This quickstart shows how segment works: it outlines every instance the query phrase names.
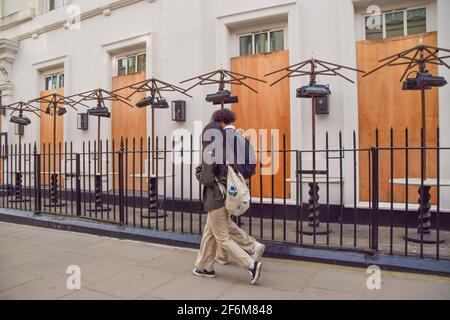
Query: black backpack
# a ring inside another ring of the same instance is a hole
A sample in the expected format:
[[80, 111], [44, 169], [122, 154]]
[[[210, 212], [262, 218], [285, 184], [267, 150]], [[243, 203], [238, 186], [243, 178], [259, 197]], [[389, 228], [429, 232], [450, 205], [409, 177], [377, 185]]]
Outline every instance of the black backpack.
[[[227, 152], [227, 160], [233, 163], [235, 169], [246, 179], [250, 179], [256, 172], [256, 157], [254, 149], [250, 141], [240, 134], [235, 132], [234, 130], [226, 130]], [[230, 151], [233, 157], [229, 155]]]

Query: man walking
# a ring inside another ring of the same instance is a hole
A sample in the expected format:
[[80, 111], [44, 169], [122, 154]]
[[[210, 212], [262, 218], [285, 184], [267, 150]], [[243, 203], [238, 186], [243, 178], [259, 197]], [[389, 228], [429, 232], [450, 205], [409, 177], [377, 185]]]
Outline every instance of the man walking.
[[[212, 117], [212, 121], [218, 123], [224, 129], [226, 145], [225, 148], [227, 162], [230, 164], [235, 165], [236, 169], [247, 179], [253, 175], [256, 167], [256, 159], [253, 150], [249, 150], [250, 146], [247, 140], [242, 136], [236, 133], [234, 124], [236, 120], [235, 113], [228, 109], [224, 109], [215, 112]], [[240, 247], [250, 254], [255, 261], [261, 261], [263, 255], [265, 250], [265, 246], [257, 241], [238, 226], [235, 222], [231, 221], [229, 225], [229, 235]], [[222, 250], [219, 247], [216, 254], [216, 261], [221, 264], [226, 265], [231, 261], [230, 257]]]

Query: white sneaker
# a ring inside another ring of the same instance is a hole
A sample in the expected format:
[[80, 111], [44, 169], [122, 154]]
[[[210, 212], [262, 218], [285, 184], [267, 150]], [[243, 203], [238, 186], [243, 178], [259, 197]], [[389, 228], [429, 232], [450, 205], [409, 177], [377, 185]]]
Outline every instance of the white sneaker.
[[251, 276], [251, 284], [254, 285], [255, 285], [258, 280], [260, 276], [262, 265], [262, 263], [260, 262], [255, 261], [253, 265], [250, 269], [248, 269]]
[[256, 241], [255, 240], [254, 250], [254, 254], [253, 252], [252, 259], [255, 261], [260, 262], [262, 259], [265, 249], [265, 245], [260, 243]]

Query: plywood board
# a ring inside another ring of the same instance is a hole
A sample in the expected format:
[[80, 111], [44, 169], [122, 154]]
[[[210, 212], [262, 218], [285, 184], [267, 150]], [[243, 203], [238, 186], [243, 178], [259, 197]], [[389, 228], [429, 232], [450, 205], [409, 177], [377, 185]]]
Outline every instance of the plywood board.
[[[261, 188], [263, 197], [271, 199], [273, 193], [275, 198], [284, 198], [284, 184], [286, 184], [286, 195], [289, 199], [290, 185], [284, 180], [284, 159], [286, 159], [286, 176], [290, 178], [290, 165], [291, 153], [278, 152], [283, 149], [283, 135], [286, 135], [286, 149], [290, 151], [290, 81], [287, 79], [272, 87], [266, 84], [251, 80], [246, 82], [259, 93], [255, 93], [242, 86], [232, 85], [232, 92], [239, 97], [239, 102], [231, 107], [237, 116], [236, 127], [245, 130], [255, 129], [258, 135], [266, 130], [267, 134], [264, 138], [264, 143], [254, 143], [255, 150], [263, 149], [263, 153], [268, 160], [263, 167], [267, 172], [275, 171], [273, 189], [272, 187], [272, 175], [265, 175], [262, 179], [262, 188], [260, 181], [260, 168], [258, 167], [256, 176], [252, 180], [252, 196], [257, 197], [261, 196]], [[265, 74], [289, 65], [289, 51], [282, 51], [274, 53], [231, 58], [231, 71], [265, 80]], [[272, 153], [267, 151], [272, 150], [271, 135], [271, 130], [278, 130], [278, 137], [275, 141], [273, 158], [278, 165], [271, 165]]]
[[[376, 131], [378, 127], [379, 147], [390, 147], [390, 129], [394, 129], [394, 147], [405, 147], [405, 128], [409, 129], [409, 147], [421, 147], [421, 106], [420, 91], [403, 91], [401, 78], [406, 66], [387, 67], [365, 78], [359, 77], [359, 148], [369, 148], [376, 145]], [[380, 64], [379, 60], [415, 46], [419, 44], [420, 36], [409, 36], [377, 41], [362, 41], [357, 43], [358, 68], [367, 71], [371, 70]], [[435, 88], [426, 92], [427, 112], [427, 146], [432, 147], [436, 146], [436, 132], [439, 121], [438, 109], [438, 90]], [[390, 151], [380, 151], [379, 177], [380, 181], [380, 200], [389, 202], [391, 198], [391, 187], [389, 181], [391, 174]], [[362, 153], [360, 159], [360, 200], [369, 201], [369, 159], [366, 153]], [[405, 151], [395, 151], [394, 156], [394, 178], [402, 178], [406, 177], [405, 156]], [[409, 177], [420, 178], [420, 151], [409, 151]], [[436, 177], [436, 151], [428, 151], [427, 156], [427, 175], [431, 178]], [[405, 202], [405, 188], [397, 185], [394, 189], [394, 201], [400, 203]], [[423, 42], [428, 45], [437, 46], [437, 33], [428, 33], [423, 35]], [[409, 202], [416, 203], [418, 198], [417, 188], [411, 188], [408, 195]], [[437, 67], [430, 65], [429, 70], [434, 76], [438, 74]]]
[[[112, 102], [112, 138], [114, 141], [115, 151], [120, 150], [120, 145], [122, 138], [128, 149], [127, 157], [124, 160], [127, 172], [128, 180], [125, 182], [127, 189], [131, 189], [140, 190], [141, 181], [137, 178], [129, 177], [134, 173], [140, 174], [142, 169], [143, 173], [147, 172], [146, 164], [147, 156], [147, 108], [140, 109], [135, 107], [133, 108], [121, 102]], [[146, 76], [145, 72], [135, 74], [115, 77], [112, 80], [112, 90], [116, 90], [145, 80]], [[131, 98], [130, 104], [135, 105], [138, 101], [147, 95], [144, 93], [138, 93]], [[126, 89], [117, 93], [126, 97], [134, 91], [131, 89]], [[146, 181], [142, 181], [143, 190], [147, 190]], [[142, 163], [140, 156], [140, 150], [144, 151]], [[115, 161], [115, 168], [118, 168], [117, 163]], [[117, 155], [113, 160], [117, 161]], [[115, 185], [118, 186], [117, 180]], [[142, 148], [141, 145], [141, 138], [142, 140]]]

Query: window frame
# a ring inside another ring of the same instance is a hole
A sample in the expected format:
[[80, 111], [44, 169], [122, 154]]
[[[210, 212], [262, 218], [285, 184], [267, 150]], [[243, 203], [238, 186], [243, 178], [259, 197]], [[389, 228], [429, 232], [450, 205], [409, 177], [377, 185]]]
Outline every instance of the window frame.
[[[143, 50], [135, 52], [126, 54], [119, 55], [115, 57], [115, 74], [118, 76], [125, 76], [142, 72], [146, 72], [146, 70], [145, 70], [138, 71], [138, 57], [142, 55], [145, 55], [145, 60], [144, 58], [145, 64], [145, 69], [147, 68], [147, 55], [146, 50]], [[129, 71], [128, 59], [132, 57], [135, 57], [135, 67], [136, 71], [133, 73], [129, 73], [128, 69]], [[126, 63], [125, 70], [126, 68], [125, 74], [120, 75], [119, 72], [119, 61], [125, 59]]]
[[425, 18], [426, 18], [425, 22], [426, 32], [428, 32], [427, 23], [429, 10], [428, 6], [424, 5], [409, 7], [399, 9], [395, 9], [383, 12], [380, 13], [382, 21], [382, 39], [372, 40], [367, 40], [366, 18], [372, 16], [372, 14], [367, 14], [363, 15], [363, 20], [364, 40], [368, 41], [372, 41], [383, 40], [393, 38], [391, 37], [387, 38], [386, 19], [386, 14], [389, 14], [399, 12], [403, 12], [403, 36], [408, 36], [408, 29], [407, 12], [411, 10], [421, 9], [425, 9]]
[[[238, 56], [241, 56], [240, 39], [243, 37], [251, 36], [252, 38], [252, 53], [248, 55], [250, 55], [267, 54], [280, 51], [286, 50], [286, 38], [287, 34], [286, 31], [286, 27], [275, 27], [277, 28], [273, 28], [251, 31], [253, 32], [240, 33], [235, 36], [237, 36]], [[282, 31], [283, 33], [283, 48], [282, 50], [274, 51], [271, 50], [271, 34], [272, 32], [276, 32], [278, 31]], [[256, 35], [260, 34], [264, 34], [264, 32], [267, 36], [267, 41], [266, 50], [268, 50], [264, 53], [256, 53]]]
[[[59, 88], [64, 88], [65, 80], [65, 76], [64, 71], [58, 71], [60, 72], [56, 72], [48, 73], [43, 75], [43, 86], [45, 91], [54, 90], [61, 89]], [[57, 87], [53, 88], [53, 85], [51, 85], [51, 88], [47, 88], [47, 79], [50, 78], [51, 82], [51, 84], [53, 84], [53, 77], [56, 77], [56, 86]], [[63, 79], [63, 84], [61, 87], [61, 79]]]
[[57, 8], [52, 9], [50, 8], [51, 0], [45, 0], [44, 5], [44, 13], [52, 12], [53, 11], [60, 9], [67, 5], [69, 1], [67, 0], [62, 0], [62, 6]]

